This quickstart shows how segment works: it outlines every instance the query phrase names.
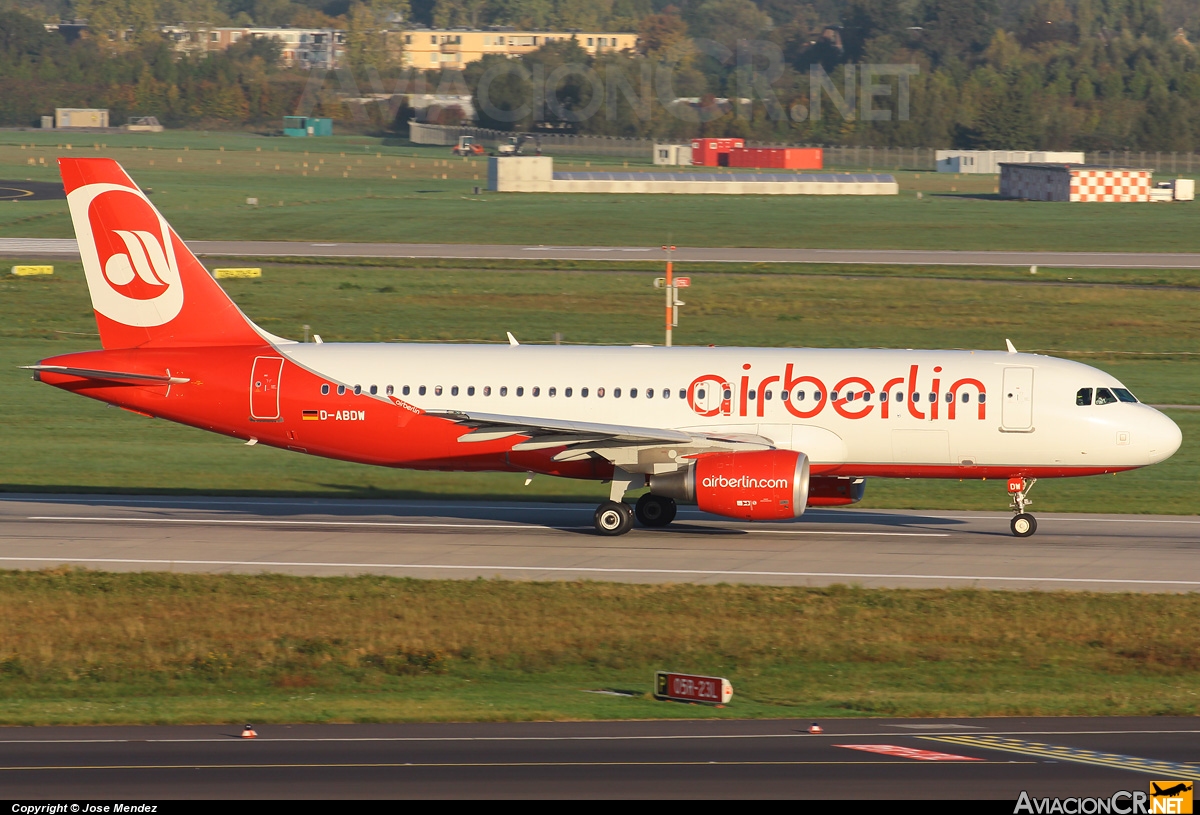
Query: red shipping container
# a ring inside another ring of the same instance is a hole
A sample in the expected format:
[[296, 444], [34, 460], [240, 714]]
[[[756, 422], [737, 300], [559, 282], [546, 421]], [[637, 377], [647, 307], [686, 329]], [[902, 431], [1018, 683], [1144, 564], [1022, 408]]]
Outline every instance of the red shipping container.
[[729, 157], [732, 150], [744, 147], [744, 139], [738, 138], [706, 138], [692, 140], [692, 166], [731, 166]]
[[806, 170], [819, 170], [823, 168], [823, 148], [735, 148], [729, 152], [729, 166], [733, 167], [775, 169]]

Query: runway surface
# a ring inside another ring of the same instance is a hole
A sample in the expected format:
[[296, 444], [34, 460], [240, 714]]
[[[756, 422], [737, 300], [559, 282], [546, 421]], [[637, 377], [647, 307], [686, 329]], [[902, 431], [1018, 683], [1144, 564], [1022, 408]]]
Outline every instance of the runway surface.
[[1120, 790], [1148, 793], [1150, 781], [1197, 779], [1200, 759], [1200, 731], [1194, 718], [884, 720], [838, 720], [822, 722], [826, 733], [812, 736], [802, 721], [692, 721], [565, 723], [257, 726], [258, 740], [240, 740], [240, 724], [211, 727], [0, 728], [0, 784], [9, 798], [61, 802], [97, 797], [122, 801], [186, 798], [370, 798], [374, 797], [567, 798], [671, 798], [988, 799], [1015, 803], [1023, 789], [1031, 796], [1109, 796]]
[[1038, 535], [1022, 540], [1009, 535], [1008, 513], [811, 510], [796, 522], [752, 524], [723, 520], [683, 506], [678, 521], [665, 529], [637, 529], [619, 538], [600, 537], [592, 530], [592, 504], [376, 501], [247, 498], [6, 495], [0, 501], [0, 568], [40, 568], [66, 563], [113, 571], [278, 572], [311, 575], [382, 574], [432, 578], [499, 577], [526, 580], [605, 580], [631, 582], [723, 582], [786, 585], [857, 584], [872, 587], [973, 587], [999, 589], [1183, 592], [1200, 590], [1200, 517], [1040, 514]]
[[[849, 250], [782, 248], [724, 248], [680, 247], [672, 257], [677, 262], [787, 263], [957, 265], [1110, 268], [1200, 269], [1200, 255], [1195, 253], [934, 251], [928, 250]], [[285, 241], [188, 241], [188, 246], [199, 255], [241, 257], [439, 258], [443, 259], [532, 260], [661, 261], [665, 256], [660, 247], [360, 243], [312, 243]], [[79, 257], [75, 239], [0, 238], [0, 257]]]

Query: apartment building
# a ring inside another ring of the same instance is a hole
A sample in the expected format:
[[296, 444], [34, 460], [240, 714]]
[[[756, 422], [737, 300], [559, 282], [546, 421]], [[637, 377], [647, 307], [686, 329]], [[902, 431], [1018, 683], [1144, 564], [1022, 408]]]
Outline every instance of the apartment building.
[[606, 51], [633, 50], [637, 44], [637, 35], [632, 33], [529, 31], [407, 29], [400, 32], [403, 45], [403, 64], [407, 67], [423, 69], [435, 69], [447, 64], [461, 66], [481, 59], [487, 54], [501, 54], [509, 57], [522, 55], [552, 42], [575, 39], [584, 50], [593, 55]]
[[312, 29], [277, 27], [215, 27], [201, 26], [164, 26], [161, 31], [174, 42], [176, 51], [189, 53], [225, 50], [234, 44], [249, 38], [275, 39], [281, 44], [281, 63], [289, 67], [316, 68], [336, 68], [344, 51], [345, 32], [337, 29]]

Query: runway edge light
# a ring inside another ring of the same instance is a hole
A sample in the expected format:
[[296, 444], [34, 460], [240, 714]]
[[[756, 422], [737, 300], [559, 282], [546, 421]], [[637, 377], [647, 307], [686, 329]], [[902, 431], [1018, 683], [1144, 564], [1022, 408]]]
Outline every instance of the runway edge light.
[[246, 739], [253, 739], [257, 738], [257, 734], [250, 723], [244, 725], [243, 731], [241, 734], [241, 738]]
[[721, 705], [728, 703], [734, 692], [731, 684], [726, 678], [683, 674], [663, 671], [659, 671], [655, 673], [654, 698], [663, 701], [682, 701]]

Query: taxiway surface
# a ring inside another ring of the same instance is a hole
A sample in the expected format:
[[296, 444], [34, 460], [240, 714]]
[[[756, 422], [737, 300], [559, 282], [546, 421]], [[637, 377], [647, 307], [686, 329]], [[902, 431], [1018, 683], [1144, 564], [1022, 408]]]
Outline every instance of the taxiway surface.
[[[784, 248], [759, 248], [681, 247], [672, 255], [675, 262], [963, 265], [982, 266], [1030, 266], [1088, 268], [1200, 269], [1200, 254], [1189, 253], [1006, 251], [860, 250]], [[424, 258], [478, 260], [662, 261], [665, 253], [658, 247], [361, 243], [318, 243], [287, 241], [187, 241], [189, 247], [198, 255], [251, 258], [256, 257]], [[75, 239], [1, 238], [0, 257], [79, 257]]]
[[1007, 513], [832, 510], [812, 510], [793, 523], [748, 524], [713, 517], [683, 506], [678, 521], [665, 529], [641, 529], [616, 539], [598, 536], [592, 528], [592, 504], [323, 500], [296, 498], [221, 498], [150, 496], [70, 496], [8, 495], [0, 499], [0, 568], [41, 568], [66, 563], [112, 571], [278, 572], [313, 575], [382, 574], [431, 578], [585, 579], [636, 582], [727, 582], [784, 585], [857, 584], [872, 587], [963, 587], [1058, 590], [1180, 592], [1200, 590], [1200, 517], [1038, 514], [1039, 533], [1025, 540], [1010, 536]]
[[101, 798], [127, 803], [156, 798], [365, 798], [379, 797], [564, 798], [671, 798], [988, 799], [1015, 803], [1023, 789], [1031, 796], [1110, 796], [1120, 790], [1148, 793], [1151, 780], [1195, 780], [1200, 753], [1200, 731], [1194, 718], [1066, 719], [837, 720], [825, 722], [823, 735], [807, 734], [808, 721], [739, 721], [735, 720], [548, 723], [258, 726], [256, 741], [239, 739], [240, 726], [160, 727], [0, 728], [0, 784], [9, 797], [69, 803], [76, 799]]

